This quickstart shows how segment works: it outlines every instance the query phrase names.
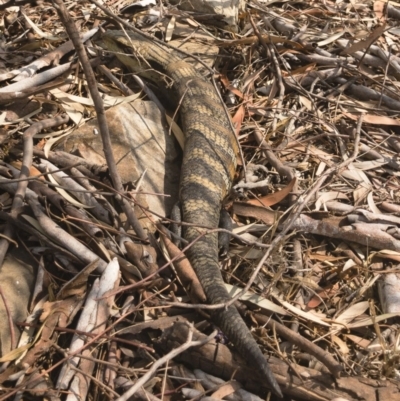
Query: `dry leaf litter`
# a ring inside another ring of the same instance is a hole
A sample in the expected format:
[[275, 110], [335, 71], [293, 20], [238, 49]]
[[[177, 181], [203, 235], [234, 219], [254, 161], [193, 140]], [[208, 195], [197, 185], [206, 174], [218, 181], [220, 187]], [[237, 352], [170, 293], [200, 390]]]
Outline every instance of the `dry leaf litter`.
[[[187, 59], [214, 81], [231, 115], [242, 152], [234, 188], [226, 206], [233, 227], [230, 244], [221, 251], [221, 267], [228, 291], [242, 300], [235, 302], [268, 358], [287, 400], [400, 400], [399, 370], [400, 254], [400, 159], [399, 34], [400, 6], [391, 2], [268, 2], [255, 0], [224, 7], [218, 2], [169, 4], [106, 2], [102, 7], [149, 33], [198, 57]], [[229, 346], [229, 340], [211, 324], [208, 309], [189, 309], [190, 299], [202, 298], [200, 285], [169, 234], [171, 208], [178, 198], [181, 133], [163, 93], [138, 80], [102, 48], [99, 30], [121, 28], [117, 19], [90, 1], [64, 3], [85, 44], [105, 108], [123, 191], [113, 187], [97, 126], [95, 109], [80, 62], [52, 3], [19, 1], [0, 4], [2, 32], [0, 40], [1, 174], [0, 302], [1, 332], [0, 399], [126, 399], [131, 392], [136, 399], [155, 401], [161, 399], [259, 400], [269, 393], [256, 374]], [[131, 207], [139, 224], [125, 212]]]

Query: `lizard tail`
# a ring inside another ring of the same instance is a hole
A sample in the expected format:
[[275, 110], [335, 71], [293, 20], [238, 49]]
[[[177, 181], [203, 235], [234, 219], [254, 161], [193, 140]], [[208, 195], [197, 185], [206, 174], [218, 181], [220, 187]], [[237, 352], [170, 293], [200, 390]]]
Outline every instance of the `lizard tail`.
[[[252, 336], [237, 310], [234, 306], [229, 306], [231, 307], [218, 309], [212, 312], [213, 319], [218, 325], [223, 332], [235, 346], [239, 353], [248, 363], [252, 367], [260, 370], [260, 374], [264, 377], [269, 388], [279, 397], [283, 397], [281, 390], [268, 364], [257, 343]], [[206, 294], [207, 299], [210, 304], [217, 304], [227, 302], [230, 298], [222, 279], [218, 263], [217, 244], [218, 240], [215, 232], [204, 236], [194, 243], [186, 253], [193, 266]], [[199, 231], [194, 228], [186, 229], [185, 238], [190, 241], [193, 240], [199, 236]]]
[[[207, 149], [207, 142], [201, 137], [194, 138], [194, 144], [189, 136], [185, 150], [184, 163], [189, 164], [190, 168], [183, 168], [181, 190], [181, 200], [183, 216], [183, 221], [192, 225], [184, 227], [184, 237], [189, 243], [193, 243], [186, 253], [202, 285], [209, 304], [225, 303], [231, 299], [224, 285], [218, 262], [218, 238], [217, 233], [209, 233], [207, 229], [199, 227], [199, 225], [214, 228], [218, 227], [219, 216], [224, 195], [221, 190], [224, 184], [224, 177], [218, 172], [217, 163], [217, 158], [210, 157], [211, 149]], [[281, 390], [267, 362], [258, 345], [252, 336], [237, 310], [234, 306], [213, 311], [213, 319], [238, 350], [241, 356], [255, 369], [259, 369], [267, 384], [278, 397], [283, 397]], [[203, 156], [203, 151], [210, 155], [207, 164], [203, 161], [198, 163], [194, 155], [198, 154], [201, 161]], [[187, 156], [187, 146], [190, 150]]]

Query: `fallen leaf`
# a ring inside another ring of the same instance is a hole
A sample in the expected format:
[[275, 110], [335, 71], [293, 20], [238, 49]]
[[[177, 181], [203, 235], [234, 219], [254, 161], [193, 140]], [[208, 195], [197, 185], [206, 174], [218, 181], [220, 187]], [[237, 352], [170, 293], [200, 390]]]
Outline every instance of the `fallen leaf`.
[[222, 399], [230, 395], [236, 391], [237, 390], [241, 388], [241, 386], [239, 382], [231, 381], [221, 387], [213, 393], [211, 394], [211, 398], [223, 400]]
[[272, 194], [267, 195], [260, 198], [249, 200], [245, 203], [257, 206], [261, 205], [267, 207], [274, 205], [282, 201], [285, 197], [289, 195], [295, 184], [297, 179], [293, 178], [287, 186], [281, 190], [276, 192]]
[[[363, 117], [363, 122], [366, 123], [377, 125], [391, 125], [400, 126], [400, 119], [393, 118], [385, 116], [381, 116], [369, 114], [365, 114]], [[359, 121], [359, 116], [345, 112], [343, 112], [344, 115], [351, 119], [355, 121]]]
[[375, 257], [392, 260], [399, 262], [400, 262], [400, 253], [395, 251], [389, 250], [379, 250], [381, 251], [371, 253], [368, 258], [371, 263], [373, 261], [371, 260]]
[[338, 346], [339, 346], [340, 351], [342, 354], [343, 355], [348, 355], [349, 353], [349, 348], [345, 342], [342, 339], [335, 335], [332, 335], [332, 341]]
[[336, 282], [332, 287], [324, 289], [313, 296], [307, 304], [308, 309], [314, 309], [320, 305], [323, 301], [325, 299], [330, 299], [338, 292], [339, 286]]
[[376, 18], [382, 22], [386, 20], [386, 13], [385, 13], [387, 2], [385, 1], [377, 0], [379, 1], [375, 1], [373, 5], [373, 8]]
[[233, 202], [233, 210], [235, 214], [248, 217], [252, 217], [258, 220], [262, 221], [266, 224], [270, 226], [276, 223], [279, 218], [282, 214], [281, 212], [277, 212], [269, 210], [264, 207], [251, 205], [244, 202]]
[[243, 121], [245, 116], [245, 109], [243, 105], [244, 104], [241, 104], [235, 114], [232, 119], [233, 124], [234, 124], [236, 136], [239, 136], [242, 126]]
[[236, 88], [231, 84], [229, 80], [225, 75], [221, 74], [220, 74], [219, 78], [225, 89], [230, 91], [240, 98], [243, 99], [244, 99], [244, 95], [240, 90]]
[[[285, 309], [265, 298], [249, 291], [248, 291], [239, 298], [241, 300], [253, 303], [255, 305], [263, 309], [282, 315], [288, 315]], [[236, 295], [243, 290], [238, 287], [230, 285], [225, 283], [225, 287], [231, 297], [237, 296]]]
[[[353, 54], [358, 51], [363, 50], [371, 46], [382, 34], [385, 30], [386, 28], [386, 24], [384, 23], [383, 25], [376, 27], [366, 39], [361, 40], [349, 47], [345, 49], [341, 52], [341, 55], [346, 55]], [[366, 122], [366, 120], [363, 121]]]
[[9, 362], [13, 361], [19, 358], [26, 350], [30, 348], [31, 344], [27, 344], [25, 345], [20, 347], [12, 350], [0, 358], [0, 363]]
[[371, 343], [371, 341], [361, 337], [351, 334], [345, 334], [344, 336], [359, 346], [363, 348], [367, 348]]
[[369, 303], [368, 301], [364, 301], [356, 304], [352, 305], [337, 317], [335, 318], [335, 322], [341, 323], [345, 325], [361, 315], [369, 308]]

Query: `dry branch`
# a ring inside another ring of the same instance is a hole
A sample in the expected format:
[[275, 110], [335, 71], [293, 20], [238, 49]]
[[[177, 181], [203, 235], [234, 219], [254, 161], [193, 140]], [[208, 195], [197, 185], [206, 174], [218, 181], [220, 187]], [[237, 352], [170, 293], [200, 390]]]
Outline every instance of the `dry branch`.
[[[284, 392], [290, 396], [313, 401], [326, 401], [341, 397], [355, 401], [378, 401], [381, 394], [398, 394], [400, 387], [394, 383], [387, 382], [380, 384], [373, 380], [367, 380], [362, 377], [345, 377], [339, 378], [334, 381], [330, 375], [297, 365], [291, 364], [292, 370], [281, 361], [271, 357], [269, 361], [271, 368]], [[178, 359], [190, 365], [195, 368], [200, 369], [228, 380], [234, 378], [243, 384], [251, 391], [259, 385], [255, 380], [256, 372], [232, 355], [230, 351], [225, 345], [211, 341], [205, 345], [179, 355]], [[177, 323], [165, 331], [160, 343], [165, 350], [169, 350], [182, 344], [185, 340], [188, 331], [186, 323]], [[195, 330], [194, 338], [200, 340], [207, 336]]]

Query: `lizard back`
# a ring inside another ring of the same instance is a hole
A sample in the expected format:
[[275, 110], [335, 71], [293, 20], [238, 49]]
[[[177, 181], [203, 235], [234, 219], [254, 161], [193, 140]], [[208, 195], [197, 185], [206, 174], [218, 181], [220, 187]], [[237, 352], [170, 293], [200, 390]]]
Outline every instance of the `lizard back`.
[[[202, 285], [209, 303], [216, 304], [229, 301], [230, 297], [224, 285], [218, 262], [218, 242], [217, 233], [208, 233], [209, 229], [198, 227], [218, 228], [220, 213], [222, 202], [229, 192], [236, 168], [236, 156], [239, 150], [228, 116], [213, 85], [174, 52], [154, 42], [135, 32], [128, 32], [129, 37], [121, 31], [107, 31], [103, 37], [109, 49], [118, 52], [117, 57], [126, 65], [136, 72], [148, 69], [146, 62], [154, 63], [161, 67], [164, 73], [172, 79], [172, 89], [178, 96], [182, 127], [186, 137], [181, 176], [180, 195], [184, 222], [191, 225], [184, 227], [184, 238], [190, 243], [194, 242], [186, 253]], [[234, 306], [213, 311], [213, 318], [241, 354], [249, 363], [258, 369], [274, 393], [282, 397], [280, 388], [270, 369], [266, 360], [243, 320]], [[126, 55], [121, 50], [128, 48], [135, 54], [136, 59]]]

